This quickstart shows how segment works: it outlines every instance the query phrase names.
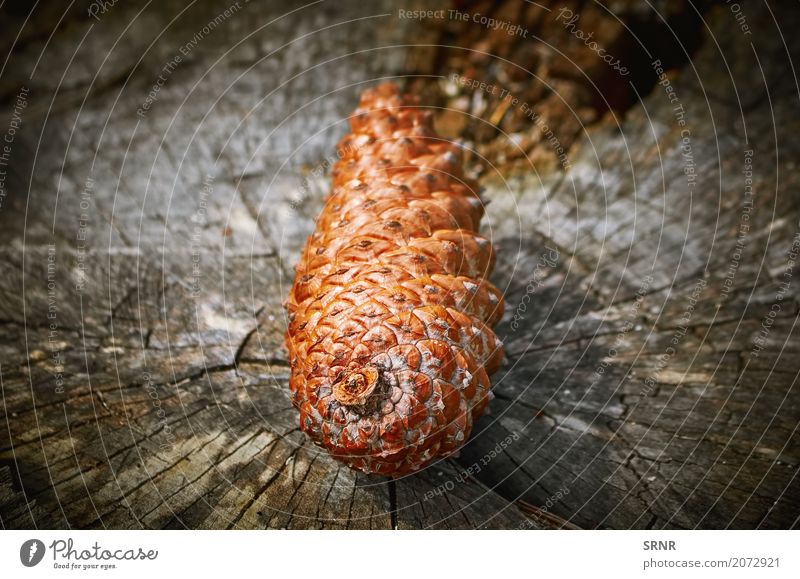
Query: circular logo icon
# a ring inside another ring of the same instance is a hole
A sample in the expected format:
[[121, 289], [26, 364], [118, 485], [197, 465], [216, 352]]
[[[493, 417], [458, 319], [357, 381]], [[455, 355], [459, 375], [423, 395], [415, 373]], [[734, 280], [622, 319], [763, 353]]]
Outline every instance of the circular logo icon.
[[45, 546], [43, 542], [37, 539], [30, 539], [23, 543], [20, 549], [20, 559], [23, 565], [27, 567], [33, 567], [40, 563], [45, 554]]

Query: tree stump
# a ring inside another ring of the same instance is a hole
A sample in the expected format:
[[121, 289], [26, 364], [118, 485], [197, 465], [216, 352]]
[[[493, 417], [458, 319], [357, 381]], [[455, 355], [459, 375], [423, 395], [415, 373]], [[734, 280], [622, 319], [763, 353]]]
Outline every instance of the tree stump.
[[[504, 3], [490, 11], [480, 3], [454, 6], [538, 31], [526, 38], [474, 22], [404, 18], [393, 3], [346, 2], [272, 5], [218, 1], [115, 4], [91, 16], [91, 4], [22, 8], [3, 6], [3, 46], [9, 56], [0, 72], [0, 128], [8, 139], [0, 213], [3, 272], [0, 282], [0, 389], [4, 427], [0, 429], [0, 523], [6, 528], [785, 528], [799, 524], [798, 315], [800, 224], [797, 123], [800, 88], [791, 62], [798, 57], [800, 10], [771, 3], [742, 5], [743, 14], [721, 5], [664, 17], [678, 29], [687, 17], [686, 55], [658, 54], [659, 45], [637, 45], [621, 24], [599, 40], [635, 74], [629, 79], [616, 74], [574, 31], [604, 28], [609, 9], [553, 2], [521, 14]], [[397, 481], [359, 474], [335, 462], [302, 435], [288, 396], [284, 301], [295, 261], [324, 199], [335, 148], [362, 88], [392, 77], [437, 102], [436, 123], [464, 143], [490, 203], [485, 231], [500, 248], [493, 282], [504, 292], [508, 310], [498, 329], [508, 360], [493, 380], [496, 397], [459, 456]], [[498, 75], [500, 58], [510, 72], [497, 86], [516, 87], [509, 98], [463, 82]], [[621, 22], [668, 37], [655, 17], [629, 6]], [[571, 26], [557, 15], [563, 7], [580, 16]]]

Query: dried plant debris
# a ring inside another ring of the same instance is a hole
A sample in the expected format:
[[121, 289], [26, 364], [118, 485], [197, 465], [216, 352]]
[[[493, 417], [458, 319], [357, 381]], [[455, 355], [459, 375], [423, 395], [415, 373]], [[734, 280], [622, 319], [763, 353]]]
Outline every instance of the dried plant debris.
[[656, 12], [646, 4], [630, 1], [614, 2], [613, 7], [601, 2], [559, 1], [534, 2], [465, 0], [444, 11], [444, 18], [425, 20], [420, 27], [424, 32], [407, 63], [407, 71], [416, 77], [410, 85], [429, 102], [439, 106], [434, 124], [443, 137], [464, 139], [466, 148], [476, 152], [464, 160], [473, 177], [514, 167], [529, 170], [532, 162], [539, 171], [569, 170], [569, 150], [586, 129], [629, 109], [651, 90], [657, 80], [651, 63], [659, 59], [661, 68], [670, 71], [681, 68], [700, 45], [702, 37], [702, 16], [708, 9], [706, 3], [671, 2], [658, 4]]

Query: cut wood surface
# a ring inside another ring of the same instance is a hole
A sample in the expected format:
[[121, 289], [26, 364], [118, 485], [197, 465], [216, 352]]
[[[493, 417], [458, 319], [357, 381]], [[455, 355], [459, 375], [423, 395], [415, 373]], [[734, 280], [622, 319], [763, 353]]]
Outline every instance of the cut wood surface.
[[[398, 18], [398, 3], [345, 1], [312, 3], [201, 2], [117, 3], [96, 19], [87, 16], [88, 4], [38, 7], [33, 17], [2, 7], [4, 65], [0, 72], [0, 135], [12, 134], [0, 208], [0, 399], [0, 522], [4, 528], [785, 528], [798, 526], [800, 499], [798, 422], [800, 225], [798, 112], [800, 89], [793, 63], [800, 54], [800, 9], [775, 3], [746, 4], [747, 33], [726, 5], [703, 12], [697, 47], [635, 101], [595, 115], [578, 131], [570, 124], [569, 168], [519, 155], [506, 167], [488, 164], [480, 175], [488, 205], [484, 230], [499, 248], [493, 281], [505, 294], [507, 313], [497, 329], [508, 358], [493, 379], [495, 398], [459, 456], [397, 480], [357, 473], [331, 459], [302, 434], [288, 396], [284, 302], [301, 248], [327, 193], [330, 165], [360, 90], [381, 80], [419, 73], [420, 44], [447, 43], [439, 22]], [[510, 150], [543, 128], [531, 119], [503, 141]], [[420, 90], [448, 92], [449, 59]], [[481, 80], [493, 67], [489, 57], [457, 72]], [[461, 87], [475, 119], [476, 90]], [[532, 84], [549, 81], [543, 72], [522, 71]], [[542, 160], [553, 142], [537, 137]], [[437, 110], [442, 125], [453, 112]], [[491, 162], [504, 158], [493, 144]]]

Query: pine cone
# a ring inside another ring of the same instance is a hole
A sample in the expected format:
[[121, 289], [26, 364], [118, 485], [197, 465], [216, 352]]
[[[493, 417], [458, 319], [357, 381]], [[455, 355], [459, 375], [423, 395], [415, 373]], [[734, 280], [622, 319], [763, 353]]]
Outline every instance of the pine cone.
[[459, 147], [438, 137], [432, 127], [432, 114], [419, 107], [414, 97], [400, 94], [395, 85], [387, 84], [365, 91], [351, 122], [352, 132], [338, 143], [339, 160], [333, 168], [333, 190], [302, 255], [287, 305], [291, 319], [286, 337], [292, 369], [290, 384], [293, 403], [299, 410], [301, 429], [338, 459], [363, 472], [397, 476], [416, 471], [437, 458], [455, 453], [469, 436], [473, 421], [483, 413], [491, 395], [489, 376], [502, 363], [502, 346], [491, 329], [503, 313], [502, 295], [487, 279], [495, 258], [490, 241], [476, 233], [483, 210], [475, 185], [463, 175]]

